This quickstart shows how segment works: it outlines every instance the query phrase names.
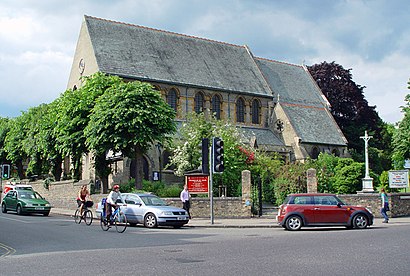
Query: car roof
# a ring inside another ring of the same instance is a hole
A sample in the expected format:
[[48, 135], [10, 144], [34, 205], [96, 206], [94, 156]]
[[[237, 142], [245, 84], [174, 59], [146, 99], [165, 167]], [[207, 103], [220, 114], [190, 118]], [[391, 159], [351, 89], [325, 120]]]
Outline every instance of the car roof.
[[150, 193], [122, 193], [122, 195], [136, 195], [141, 197], [142, 196], [153, 196], [157, 197], [157, 195]]
[[294, 194], [290, 194], [289, 196], [333, 196], [336, 194], [324, 193], [298, 193]]

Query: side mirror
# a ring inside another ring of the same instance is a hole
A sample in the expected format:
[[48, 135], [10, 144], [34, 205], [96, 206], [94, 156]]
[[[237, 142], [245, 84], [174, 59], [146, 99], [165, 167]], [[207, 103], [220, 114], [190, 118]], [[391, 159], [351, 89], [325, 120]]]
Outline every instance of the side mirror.
[[341, 208], [342, 205], [339, 201], [337, 204], [337, 207]]

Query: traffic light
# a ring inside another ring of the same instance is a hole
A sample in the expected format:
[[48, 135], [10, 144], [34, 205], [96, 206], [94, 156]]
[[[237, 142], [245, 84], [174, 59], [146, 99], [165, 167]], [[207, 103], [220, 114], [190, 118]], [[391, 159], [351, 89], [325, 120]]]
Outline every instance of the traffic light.
[[213, 140], [212, 148], [213, 158], [213, 167], [212, 169], [213, 173], [222, 173], [224, 170], [224, 143], [222, 139], [218, 137], [214, 137]]
[[2, 166], [2, 170], [1, 170], [2, 172], [1, 177], [5, 179], [11, 178], [10, 177], [10, 165], [6, 164], [5, 164], [3, 165]]
[[202, 155], [202, 174], [210, 175], [209, 174], [209, 139], [207, 138], [203, 138], [202, 141], [201, 149]]

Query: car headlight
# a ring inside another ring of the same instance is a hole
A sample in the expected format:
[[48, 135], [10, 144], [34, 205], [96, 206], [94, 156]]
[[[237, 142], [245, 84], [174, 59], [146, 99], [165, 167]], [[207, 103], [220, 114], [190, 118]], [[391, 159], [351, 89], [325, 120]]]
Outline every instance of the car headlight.
[[174, 214], [170, 211], [163, 211], [161, 214], [161, 215], [170, 216]]
[[24, 203], [26, 204], [22, 204], [25, 205], [27, 207], [33, 207], [33, 205], [28, 203]]
[[50, 207], [51, 206], [48, 202], [47, 204], [46, 202], [45, 207]]

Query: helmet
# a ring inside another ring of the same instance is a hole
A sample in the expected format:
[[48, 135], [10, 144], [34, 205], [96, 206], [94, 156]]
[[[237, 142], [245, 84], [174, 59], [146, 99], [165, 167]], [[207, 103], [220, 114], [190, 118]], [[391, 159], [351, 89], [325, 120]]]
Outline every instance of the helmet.
[[119, 185], [115, 185], [114, 184], [113, 189], [115, 189], [119, 188]]

